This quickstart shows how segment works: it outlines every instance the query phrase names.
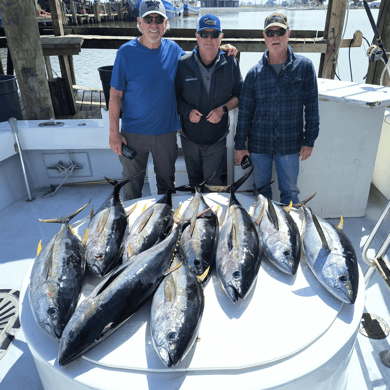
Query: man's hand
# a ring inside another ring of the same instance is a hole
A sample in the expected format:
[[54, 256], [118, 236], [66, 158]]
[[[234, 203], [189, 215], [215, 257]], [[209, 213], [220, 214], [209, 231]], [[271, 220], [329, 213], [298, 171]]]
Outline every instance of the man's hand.
[[220, 49], [225, 52], [227, 52], [227, 54], [228, 56], [233, 55], [235, 57], [237, 56], [238, 50], [233, 46], [229, 44], [225, 44], [225, 45], [220, 46]]
[[198, 111], [199, 110], [193, 109], [190, 113], [189, 118], [192, 123], [199, 123], [203, 114]]
[[208, 114], [206, 118], [209, 122], [214, 124], [219, 123], [221, 119], [224, 114], [222, 106], [221, 106], [214, 109]]
[[301, 157], [301, 161], [303, 161], [307, 160], [310, 156], [313, 150], [313, 148], [308, 146], [303, 145], [301, 148], [299, 155]]
[[110, 133], [109, 141], [109, 145], [114, 152], [119, 155], [122, 155], [122, 143], [126, 144], [127, 146], [127, 142], [125, 138], [119, 133]]
[[250, 154], [248, 150], [235, 150], [235, 163], [236, 165], [240, 165], [242, 161], [243, 157], [247, 155], [250, 156]]

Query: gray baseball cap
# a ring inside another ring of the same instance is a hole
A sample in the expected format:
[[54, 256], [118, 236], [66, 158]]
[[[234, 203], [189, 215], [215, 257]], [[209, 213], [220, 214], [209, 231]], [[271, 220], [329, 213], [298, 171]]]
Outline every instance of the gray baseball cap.
[[141, 18], [142, 18], [150, 14], [155, 13], [159, 14], [166, 18], [167, 18], [166, 13], [166, 11], [163, 2], [160, 0], [143, 0], [140, 5], [139, 8], [139, 14]]

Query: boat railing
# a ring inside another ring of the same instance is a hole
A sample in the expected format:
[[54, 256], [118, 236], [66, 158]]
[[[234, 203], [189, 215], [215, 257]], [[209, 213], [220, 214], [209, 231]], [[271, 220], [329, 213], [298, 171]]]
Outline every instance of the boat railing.
[[368, 252], [373, 240], [390, 210], [390, 199], [388, 203], [383, 211], [374, 228], [368, 238], [362, 249], [362, 256], [364, 261], [370, 266], [365, 274], [365, 285], [367, 286], [370, 280], [374, 273], [378, 270], [378, 271], [390, 289], [390, 262], [385, 258], [386, 254], [390, 247], [390, 231], [387, 236], [374, 257], [369, 259]]

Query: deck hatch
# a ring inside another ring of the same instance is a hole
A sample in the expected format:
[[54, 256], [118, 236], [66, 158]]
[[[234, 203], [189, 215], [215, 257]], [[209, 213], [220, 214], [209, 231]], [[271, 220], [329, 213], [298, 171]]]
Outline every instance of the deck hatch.
[[0, 289], [0, 361], [4, 355], [5, 355], [13, 341], [20, 328], [19, 313], [19, 290]]

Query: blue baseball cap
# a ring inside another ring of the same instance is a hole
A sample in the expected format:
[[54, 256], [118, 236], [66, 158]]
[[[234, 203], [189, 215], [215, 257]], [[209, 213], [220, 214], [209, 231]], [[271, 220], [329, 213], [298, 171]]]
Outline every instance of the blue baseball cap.
[[205, 29], [215, 29], [222, 33], [221, 25], [220, 20], [217, 16], [210, 14], [206, 14], [201, 17], [198, 22], [197, 29], [196, 31], [198, 32]]

